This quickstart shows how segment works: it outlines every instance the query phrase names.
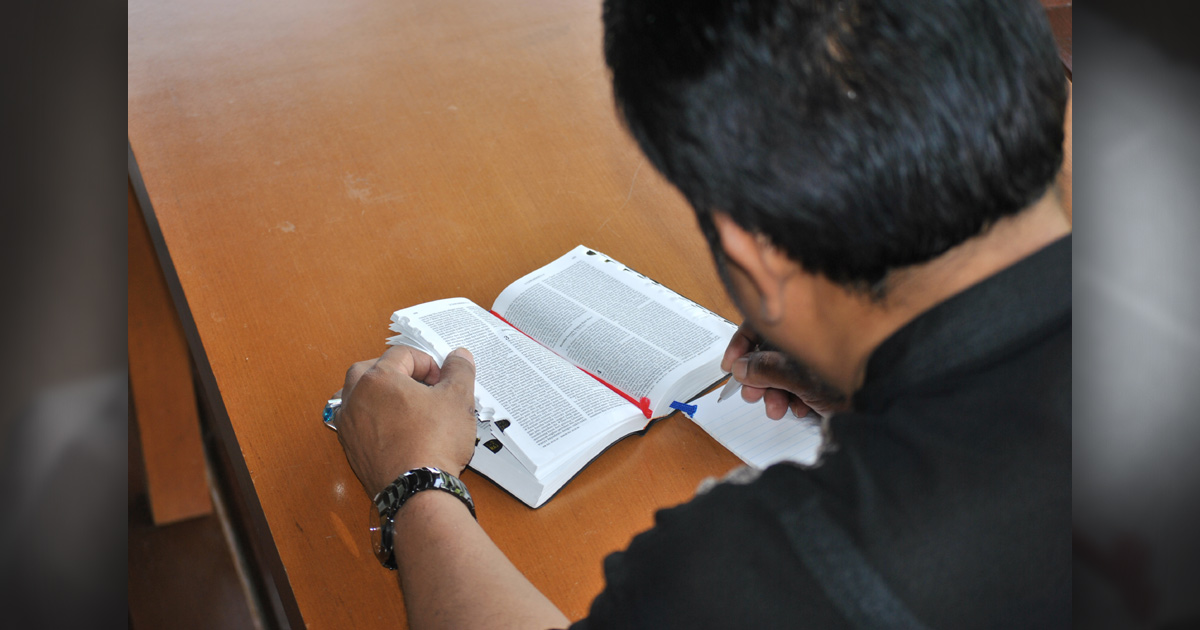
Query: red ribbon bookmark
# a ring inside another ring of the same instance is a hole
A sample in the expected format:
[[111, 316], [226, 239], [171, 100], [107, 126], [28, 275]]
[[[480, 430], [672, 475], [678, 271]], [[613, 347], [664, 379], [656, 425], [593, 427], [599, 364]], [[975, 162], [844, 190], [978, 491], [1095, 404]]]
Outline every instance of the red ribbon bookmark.
[[[651, 419], [653, 411], [650, 399], [647, 396], [637, 400], [596, 375], [582, 368], [576, 367], [637, 407], [647, 419]], [[522, 331], [494, 311], [489, 310], [489, 313], [496, 317], [512, 328], [520, 332], [540, 345], [546, 346]]]

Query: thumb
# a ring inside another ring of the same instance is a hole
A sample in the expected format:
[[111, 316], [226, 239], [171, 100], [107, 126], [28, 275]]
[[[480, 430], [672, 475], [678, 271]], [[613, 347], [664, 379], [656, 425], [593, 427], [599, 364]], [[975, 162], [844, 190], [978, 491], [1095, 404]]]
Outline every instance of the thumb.
[[796, 387], [796, 376], [785, 355], [779, 352], [770, 351], [750, 353], [736, 360], [733, 364], [732, 372], [734, 379], [746, 386], [762, 388], [791, 389]]
[[441, 369], [440, 377], [437, 387], [445, 387], [460, 391], [466, 395], [473, 395], [476, 373], [476, 369], [473, 355], [465, 348], [458, 348], [450, 353], [443, 362]]

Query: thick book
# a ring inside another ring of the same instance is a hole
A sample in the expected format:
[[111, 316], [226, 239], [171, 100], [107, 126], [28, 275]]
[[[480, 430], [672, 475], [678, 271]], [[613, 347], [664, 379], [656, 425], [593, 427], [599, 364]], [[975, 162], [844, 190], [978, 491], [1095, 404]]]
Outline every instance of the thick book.
[[489, 311], [464, 298], [443, 299], [396, 311], [392, 316], [390, 345], [406, 345], [430, 354], [439, 364], [456, 347], [467, 347], [474, 355], [477, 368], [475, 394], [478, 439], [470, 467], [531, 507], [540, 507], [591, 461], [619, 439], [645, 430], [652, 421], [672, 413], [672, 403], [690, 400], [727, 376], [718, 366], [736, 325], [599, 252], [580, 246], [555, 261], [519, 279], [501, 292]]

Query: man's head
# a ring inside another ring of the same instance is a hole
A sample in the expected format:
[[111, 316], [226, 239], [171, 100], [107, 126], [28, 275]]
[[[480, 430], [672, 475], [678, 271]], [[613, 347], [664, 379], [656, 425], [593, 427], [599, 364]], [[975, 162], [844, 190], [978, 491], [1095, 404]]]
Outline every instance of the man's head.
[[628, 126], [650, 160], [691, 202], [720, 263], [722, 251], [713, 213], [726, 214], [736, 226], [767, 241], [806, 271], [856, 291], [879, 291], [891, 271], [931, 260], [1041, 198], [1061, 165], [1066, 84], [1040, 4], [1030, 0], [604, 0], [605, 55], [612, 72], [615, 98]]

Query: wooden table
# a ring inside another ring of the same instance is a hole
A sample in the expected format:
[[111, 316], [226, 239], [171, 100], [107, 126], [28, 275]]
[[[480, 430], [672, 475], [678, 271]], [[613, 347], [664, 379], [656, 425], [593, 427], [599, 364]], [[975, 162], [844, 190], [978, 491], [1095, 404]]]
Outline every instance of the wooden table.
[[[168, 3], [132, 0], [129, 10], [129, 133], [131, 178], [177, 305], [211, 408], [215, 432], [226, 455], [274, 618], [280, 625], [338, 628], [404, 627], [404, 608], [393, 574], [381, 568], [371, 554], [367, 531], [369, 502], [319, 414], [351, 363], [383, 352], [389, 314], [400, 307], [460, 295], [487, 307], [505, 285], [581, 243], [603, 251], [737, 322], [737, 313], [723, 292], [689, 207], [644, 160], [617, 120], [602, 56], [599, 0], [338, 1], [198, 0]], [[581, 617], [602, 585], [601, 560], [651, 524], [654, 510], [686, 500], [703, 477], [725, 473], [738, 461], [687, 420], [676, 415], [605, 453], [544, 507], [532, 511], [470, 471], [463, 478], [476, 496], [481, 524], [522, 571], [573, 619]]]

